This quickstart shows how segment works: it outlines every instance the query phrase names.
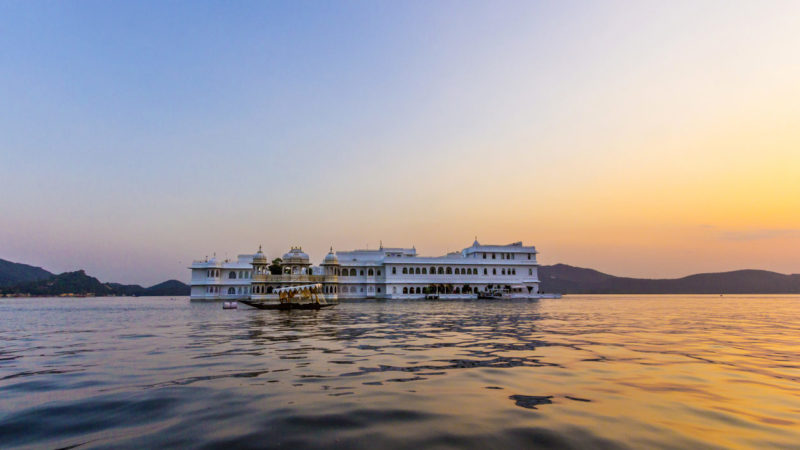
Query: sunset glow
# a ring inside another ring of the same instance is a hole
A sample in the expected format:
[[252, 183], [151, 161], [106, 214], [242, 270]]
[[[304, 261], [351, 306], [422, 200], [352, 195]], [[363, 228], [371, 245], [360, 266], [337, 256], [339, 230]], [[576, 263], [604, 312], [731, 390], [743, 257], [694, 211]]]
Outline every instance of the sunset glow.
[[25, 2], [0, 3], [0, 99], [0, 177], [5, 183], [0, 202], [0, 257], [45, 267], [55, 272], [84, 268], [104, 281], [150, 283], [186, 276], [186, 264], [213, 252], [253, 253], [260, 243], [272, 258], [299, 244], [318, 262], [329, 249], [414, 245], [421, 254], [439, 254], [469, 246], [475, 236], [486, 243], [524, 242], [538, 247], [541, 264], [565, 263], [625, 276], [665, 277], [748, 268], [800, 273], [800, 2], [684, 2], [452, 2], [332, 3], [307, 10], [305, 3], [224, 3], [188, 9], [175, 2], [167, 4], [88, 2], [49, 4], [41, 11]]

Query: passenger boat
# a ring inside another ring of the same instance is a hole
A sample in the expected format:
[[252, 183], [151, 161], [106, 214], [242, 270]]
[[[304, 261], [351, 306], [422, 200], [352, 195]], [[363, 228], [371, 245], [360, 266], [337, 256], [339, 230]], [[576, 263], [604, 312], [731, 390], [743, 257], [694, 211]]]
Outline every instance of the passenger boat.
[[259, 309], [278, 310], [317, 310], [323, 308], [336, 306], [336, 303], [328, 303], [322, 293], [323, 288], [322, 284], [308, 284], [275, 289], [273, 292], [279, 295], [279, 303], [261, 301], [245, 300], [239, 300], [245, 304]]
[[494, 291], [489, 291], [479, 292], [478, 295], [478, 299], [498, 299], [509, 298], [509, 297], [505, 295], [502, 291], [496, 290]]

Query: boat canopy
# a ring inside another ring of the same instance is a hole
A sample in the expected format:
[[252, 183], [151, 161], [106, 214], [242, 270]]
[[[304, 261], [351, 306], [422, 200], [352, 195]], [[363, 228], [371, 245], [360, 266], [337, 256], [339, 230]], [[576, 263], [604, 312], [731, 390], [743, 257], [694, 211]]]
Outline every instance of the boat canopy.
[[278, 288], [273, 291], [275, 293], [296, 293], [308, 290], [308, 291], [315, 290], [321, 290], [322, 284], [316, 283], [318, 284], [309, 284], [303, 285], [293, 286], [282, 288]]

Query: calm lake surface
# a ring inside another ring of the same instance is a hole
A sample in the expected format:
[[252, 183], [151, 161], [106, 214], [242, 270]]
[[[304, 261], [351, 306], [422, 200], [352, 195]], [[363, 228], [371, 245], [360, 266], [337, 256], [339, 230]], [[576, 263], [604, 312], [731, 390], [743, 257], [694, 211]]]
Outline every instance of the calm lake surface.
[[344, 303], [330, 310], [281, 312], [249, 309], [222, 310], [220, 303], [192, 303], [182, 298], [0, 299], [0, 447], [206, 447], [479, 448], [633, 448], [800, 447], [800, 296], [568, 296], [558, 300], [435, 302], [371, 301]]

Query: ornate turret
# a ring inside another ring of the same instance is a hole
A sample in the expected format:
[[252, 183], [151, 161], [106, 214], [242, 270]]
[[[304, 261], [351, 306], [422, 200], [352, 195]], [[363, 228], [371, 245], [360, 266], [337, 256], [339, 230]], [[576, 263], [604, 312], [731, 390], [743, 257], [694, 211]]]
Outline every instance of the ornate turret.
[[267, 259], [266, 255], [262, 252], [262, 248], [260, 244], [258, 251], [254, 256], [253, 259], [253, 263], [266, 263]]
[[283, 255], [282, 261], [283, 271], [284, 274], [306, 274], [310, 273], [310, 267], [311, 265], [309, 256], [299, 247], [292, 247], [289, 252]]
[[333, 251], [331, 247], [329, 252], [324, 259], [322, 265], [339, 265], [338, 258]]

